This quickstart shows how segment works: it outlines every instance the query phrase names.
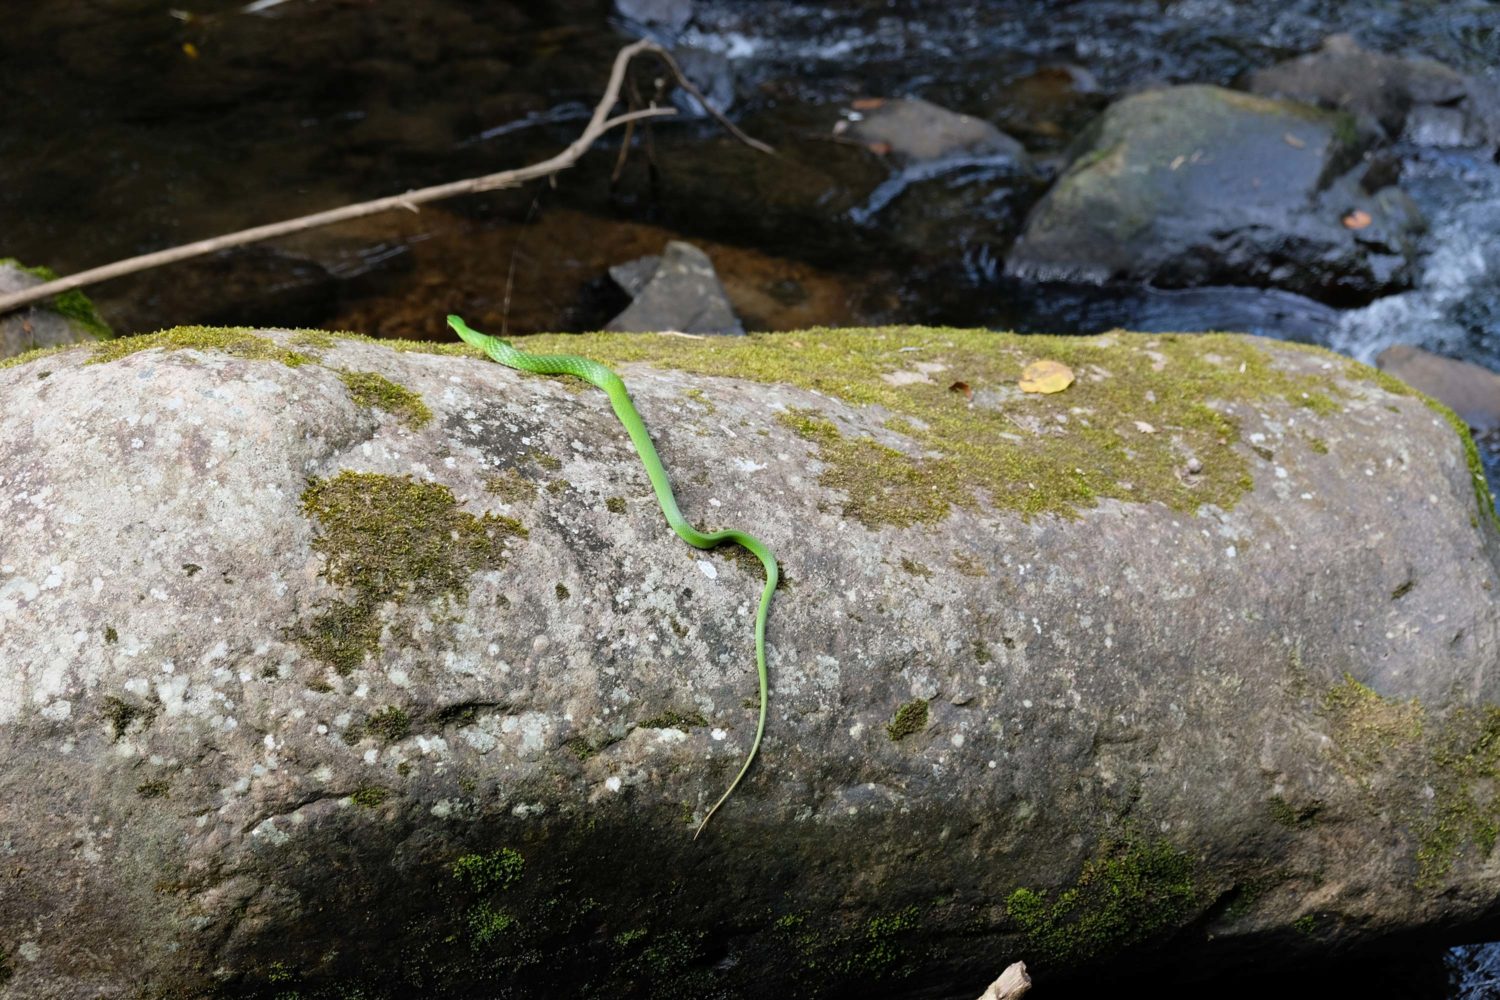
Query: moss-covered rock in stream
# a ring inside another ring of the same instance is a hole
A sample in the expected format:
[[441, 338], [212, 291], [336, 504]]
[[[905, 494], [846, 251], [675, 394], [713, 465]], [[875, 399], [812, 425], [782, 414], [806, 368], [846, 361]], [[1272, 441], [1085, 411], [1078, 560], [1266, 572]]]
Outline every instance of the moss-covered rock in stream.
[[[0, 316], [0, 361], [37, 349], [112, 338], [113, 332], [84, 293], [76, 289], [29, 307]], [[47, 267], [28, 267], [13, 258], [2, 258], [0, 262], [0, 295], [21, 291], [55, 279], [59, 276]]]
[[1200, 85], [1168, 87], [1132, 95], [1114, 104], [1073, 144], [1070, 166], [1031, 213], [1005, 264], [1009, 273], [1030, 279], [1091, 282], [1124, 281], [1174, 288], [1208, 285], [1247, 285], [1281, 288], [1339, 305], [1363, 302], [1410, 285], [1415, 235], [1423, 224], [1413, 202], [1398, 188], [1381, 183], [1360, 157], [1367, 143], [1352, 115]]
[[[671, 532], [606, 397], [589, 386], [504, 369], [462, 346], [389, 343], [329, 333], [188, 328], [108, 346], [60, 350], [0, 368], [0, 513], [8, 526], [0, 575], [0, 800], [14, 804], [0, 922], [7, 995], [32, 1000], [70, 990], [166, 998], [721, 997], [976, 994], [1013, 958], [1060, 979], [1145, 962], [1271, 961], [1486, 919], [1500, 890], [1495, 870], [1500, 544], [1451, 416], [1387, 377], [1325, 352], [1245, 337], [1123, 334], [1064, 339], [923, 328], [817, 331], [705, 341], [645, 334], [536, 339], [527, 347], [599, 357], [621, 371], [694, 523], [751, 531], [775, 549], [791, 583], [776, 592], [769, 628], [770, 714], [758, 763], [698, 840], [694, 827], [741, 767], [758, 719], [751, 616], [762, 579], [756, 562], [690, 548]], [[1038, 357], [1067, 363], [1076, 381], [1051, 396], [1020, 391], [1020, 371]]]

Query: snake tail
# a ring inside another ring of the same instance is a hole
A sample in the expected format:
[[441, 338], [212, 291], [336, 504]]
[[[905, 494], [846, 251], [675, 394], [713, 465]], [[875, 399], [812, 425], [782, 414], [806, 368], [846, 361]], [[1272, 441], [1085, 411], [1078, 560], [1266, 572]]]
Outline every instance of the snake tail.
[[779, 565], [770, 547], [752, 535], [736, 530], [700, 532], [681, 515], [667, 474], [644, 423], [621, 380], [611, 369], [596, 361], [574, 355], [544, 355], [525, 352], [500, 338], [474, 331], [457, 315], [448, 315], [447, 323], [463, 341], [485, 353], [490, 359], [518, 371], [541, 374], [562, 374], [577, 377], [603, 390], [643, 464], [664, 517], [679, 537], [696, 548], [709, 549], [725, 543], [738, 545], [757, 558], [766, 573], [755, 624], [754, 644], [759, 686], [759, 712], [754, 739], [740, 769], [724, 793], [707, 811], [693, 836], [696, 840], [713, 816], [737, 788], [755, 760], [763, 738], [768, 708], [768, 673], [765, 651], [765, 636], [771, 601], [779, 579]]

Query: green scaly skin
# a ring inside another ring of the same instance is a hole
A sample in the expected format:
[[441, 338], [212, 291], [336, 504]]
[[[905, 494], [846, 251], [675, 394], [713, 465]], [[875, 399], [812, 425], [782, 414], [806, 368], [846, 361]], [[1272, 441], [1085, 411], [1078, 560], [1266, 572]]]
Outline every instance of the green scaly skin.
[[666, 473], [644, 423], [629, 396], [623, 381], [612, 371], [600, 363], [574, 355], [536, 355], [519, 350], [502, 339], [472, 330], [459, 316], [449, 315], [446, 322], [465, 342], [483, 351], [494, 361], [519, 371], [543, 374], [565, 374], [580, 378], [604, 390], [642, 461], [662, 511], [673, 530], [690, 545], [703, 550], [725, 543], [736, 543], [759, 559], [766, 573], [755, 626], [755, 650], [759, 684], [759, 715], [754, 740], [742, 767], [725, 792], [706, 813], [693, 837], [700, 835], [713, 815], [736, 789], [756, 757], [764, 732], [768, 702], [768, 675], [765, 653], [765, 632], [771, 600], [779, 578], [778, 564], [770, 547], [753, 536], [736, 530], [699, 532], [681, 514]]

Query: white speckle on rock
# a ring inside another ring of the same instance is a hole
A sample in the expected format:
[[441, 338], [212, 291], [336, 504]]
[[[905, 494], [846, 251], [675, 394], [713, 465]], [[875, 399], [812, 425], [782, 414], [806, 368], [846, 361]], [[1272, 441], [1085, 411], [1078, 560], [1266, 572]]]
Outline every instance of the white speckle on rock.
[[605, 784], [606, 788], [612, 792], [619, 792], [622, 787], [622, 780], [617, 776], [612, 776], [606, 779]]
[[961, 748], [964, 743], [964, 735], [961, 733], [954, 733], [950, 738], [951, 745], [956, 748]]
[[27, 941], [20, 944], [17, 949], [19, 955], [25, 960], [29, 962], [35, 962], [41, 957], [41, 950], [35, 942], [31, 941]]
[[289, 841], [290, 837], [276, 826], [272, 818], [268, 818], [256, 826], [251, 832], [253, 837], [259, 837], [264, 839], [275, 846], [281, 846]]
[[40, 713], [43, 717], [53, 721], [62, 721], [68, 719], [71, 715], [71, 701], [59, 699], [45, 706]]
[[1275, 466], [1274, 473], [1277, 479], [1286, 479], [1288, 475], [1286, 468], [1279, 466]]
[[701, 559], [695, 562], [700, 571], [708, 578], [712, 580], [717, 579], [717, 570], [715, 566], [707, 560]]
[[544, 814], [548, 808], [545, 803], [538, 802], [536, 803], [519, 803], [513, 807], [511, 811], [513, 816], [523, 819]]
[[861, 738], [865, 730], [865, 726], [863, 722], [857, 722], [847, 730], [851, 738], [856, 740]]
[[430, 814], [438, 818], [445, 818], [452, 814], [453, 810], [453, 806], [449, 799], [440, 799], [430, 808]]
[[710, 733], [711, 738], [715, 741], [722, 741], [727, 738], [727, 731], [721, 728], [713, 728]]
[[1237, 548], [1233, 545], [1229, 545], [1224, 551], [1225, 556], [1230, 559], [1236, 558], [1237, 554]]
[[488, 754], [498, 745], [498, 741], [490, 732], [479, 726], [467, 726], [460, 730], [460, 734], [464, 740], [468, 744], [481, 754]]
[[386, 672], [388, 678], [396, 687], [406, 688], [410, 687], [410, 680], [406, 671], [400, 668], [392, 668]]
[[657, 730], [657, 742], [670, 744], [683, 742], [687, 740], [688, 734], [683, 730], [676, 728], [662, 728]]
[[363, 755], [363, 759], [366, 764], [373, 764], [377, 763], [379, 756], [379, 752], [378, 748], [370, 748]]

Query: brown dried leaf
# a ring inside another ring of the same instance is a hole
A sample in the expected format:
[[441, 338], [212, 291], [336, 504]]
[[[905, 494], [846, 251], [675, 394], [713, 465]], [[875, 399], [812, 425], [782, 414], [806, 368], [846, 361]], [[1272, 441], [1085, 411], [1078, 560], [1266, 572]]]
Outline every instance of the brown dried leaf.
[[852, 101], [850, 106], [853, 110], [864, 111], [879, 109], [884, 105], [886, 99], [876, 97], [874, 98], [859, 98]]
[[1373, 220], [1371, 216], [1366, 212], [1362, 210], [1356, 210], [1349, 213], [1343, 217], [1342, 222], [1345, 227], [1352, 230], [1360, 230], [1370, 226]]
[[967, 400], [973, 400], [973, 391], [967, 382], [960, 381], [956, 381], [949, 386], [949, 391], [962, 394]]
[[868, 149], [877, 156], [885, 156], [889, 154], [892, 148], [889, 143], [880, 141], [872, 142], [866, 144]]
[[1074, 382], [1074, 375], [1071, 369], [1059, 362], [1048, 360], [1037, 360], [1026, 366], [1018, 386], [1023, 392], [1046, 394], [1061, 392]]

